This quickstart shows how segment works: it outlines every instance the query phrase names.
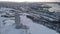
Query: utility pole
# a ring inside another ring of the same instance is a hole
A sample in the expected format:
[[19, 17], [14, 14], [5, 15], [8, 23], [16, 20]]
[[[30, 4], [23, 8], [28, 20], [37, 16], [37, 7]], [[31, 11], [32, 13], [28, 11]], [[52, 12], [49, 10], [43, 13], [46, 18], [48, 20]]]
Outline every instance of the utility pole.
[[16, 27], [14, 28], [19, 29], [25, 29], [25, 34], [28, 34], [28, 29], [29, 29], [25, 24], [24, 26], [21, 22], [20, 24], [20, 16], [18, 12], [19, 11], [15, 11], [15, 21]]
[[17, 10], [16, 12], [15, 10], [15, 19], [16, 29], [20, 29], [20, 17]]

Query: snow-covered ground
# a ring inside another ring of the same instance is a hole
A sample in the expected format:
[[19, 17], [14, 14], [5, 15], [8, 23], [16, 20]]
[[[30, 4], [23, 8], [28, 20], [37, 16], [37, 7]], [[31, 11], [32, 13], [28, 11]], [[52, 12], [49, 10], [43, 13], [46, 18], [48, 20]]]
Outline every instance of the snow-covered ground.
[[[1, 15], [6, 15], [7, 12], [9, 15], [14, 15], [14, 13], [13, 13], [9, 10], [13, 10], [15, 9], [5, 8], [0, 8], [0, 11], [4, 13], [1, 13], [0, 16], [0, 33], [3, 34], [60, 34], [58, 33], [57, 32], [46, 27], [40, 24], [35, 23], [30, 19], [25, 16], [27, 15], [31, 15], [27, 13], [22, 13], [22, 15], [20, 15], [20, 21], [21, 19], [20, 24], [21, 22], [24, 26], [25, 25], [29, 27], [28, 32], [29, 33], [26, 33], [26, 29], [16, 29], [15, 26], [15, 21], [10, 19], [14, 19], [14, 17], [12, 18], [13, 17], [9, 18], [1, 17]], [[50, 18], [43, 15], [48, 15], [46, 14], [41, 13], [39, 14], [43, 14], [39, 16], [38, 14], [39, 17], [42, 16], [47, 19], [54, 20]], [[25, 11], [24, 7], [20, 7], [24, 10]], [[56, 6], [55, 5], [55, 7], [56, 7]], [[52, 9], [52, 8], [51, 7], [51, 9]], [[55, 11], [55, 8], [54, 9]], [[3, 11], [3, 9], [4, 9], [4, 10]], [[21, 14], [21, 13], [20, 12], [20, 14]], [[52, 17], [53, 17], [53, 16], [52, 15]], [[3, 21], [4, 20], [6, 21]]]
[[25, 25], [29, 26], [30, 29], [28, 30], [32, 33], [30, 34], [59, 34], [53, 30], [50, 29], [40, 24], [34, 23], [32, 23], [34, 22], [25, 16], [21, 16], [21, 22]]
[[54, 12], [60, 12], [60, 5], [56, 4], [46, 4], [48, 5], [52, 7], [52, 8], [49, 9], [50, 12], [56, 11]]
[[[26, 15], [22, 15], [20, 17], [21, 18], [21, 23], [29, 27], [28, 31], [30, 32], [30, 34], [60, 34], [53, 30], [52, 30], [40, 24], [34, 23], [32, 20], [26, 17]], [[1, 24], [1, 28], [0, 29], [2, 29], [0, 30], [1, 34], [26, 34], [25, 29], [17, 29], [15, 28], [15, 25], [13, 25], [14, 24], [14, 21], [9, 20], [6, 22], [6, 25], [4, 25], [2, 24], [2, 20], [6, 19], [6, 18], [0, 17], [0, 24]], [[11, 25], [11, 24], [13, 24]], [[11, 22], [12, 22], [12, 23]], [[9, 25], [8, 25], [9, 24]], [[6, 26], [7, 25], [7, 26]]]

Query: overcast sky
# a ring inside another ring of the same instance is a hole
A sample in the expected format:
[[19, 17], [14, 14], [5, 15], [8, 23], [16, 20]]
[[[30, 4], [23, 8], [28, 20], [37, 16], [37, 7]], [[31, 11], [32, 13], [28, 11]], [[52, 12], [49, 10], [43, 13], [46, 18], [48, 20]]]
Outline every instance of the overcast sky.
[[0, 1], [4, 1], [15, 2], [60, 2], [60, 0], [0, 0]]

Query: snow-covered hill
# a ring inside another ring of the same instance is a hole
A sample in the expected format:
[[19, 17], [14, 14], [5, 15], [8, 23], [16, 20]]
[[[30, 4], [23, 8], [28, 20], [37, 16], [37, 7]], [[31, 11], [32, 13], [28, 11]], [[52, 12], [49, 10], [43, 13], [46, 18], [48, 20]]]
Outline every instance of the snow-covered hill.
[[[24, 26], [25, 25], [29, 27], [28, 32], [27, 34], [30, 34], [28, 33], [33, 34], [59, 34], [57, 32], [46, 27], [40, 24], [35, 23], [30, 19], [25, 16], [27, 15], [22, 15], [21, 17], [20, 15], [21, 21], [21, 22]], [[25, 30], [26, 31], [25, 29], [16, 29], [14, 24], [13, 26], [14, 23], [12, 19], [12, 21], [8, 21], [8, 19], [5, 25], [3, 24], [2, 23], [4, 22], [1, 22], [1, 21], [5, 19], [5, 18], [0, 17], [0, 20], [1, 23], [0, 23], [2, 26], [1, 27], [1, 34], [26, 34]]]
[[[31, 8], [31, 6], [27, 5], [29, 6], [23, 6], [18, 8], [17, 6], [18, 9], [13, 9], [13, 7], [11, 8], [2, 8], [1, 6], [0, 11], [0, 33], [3, 34], [60, 34], [57, 32], [60, 32], [60, 27], [59, 23], [60, 25], [59, 21], [57, 24], [57, 22], [59, 19], [60, 18], [53, 13], [55, 12], [44, 11], [46, 10], [40, 11], [41, 10], [38, 8], [36, 8], [38, 6], [35, 7], [36, 9], [37, 10], [33, 9], [32, 8], [34, 8], [34, 6], [32, 4], [33, 7]], [[20, 21], [19, 25], [21, 22], [22, 26], [21, 27], [26, 26], [30, 29], [26, 29], [20, 28], [22, 29], [16, 29], [16, 25], [15, 20], [16, 19], [15, 16], [15, 12], [18, 12], [20, 17]], [[38, 9], [39, 11], [37, 11]]]

